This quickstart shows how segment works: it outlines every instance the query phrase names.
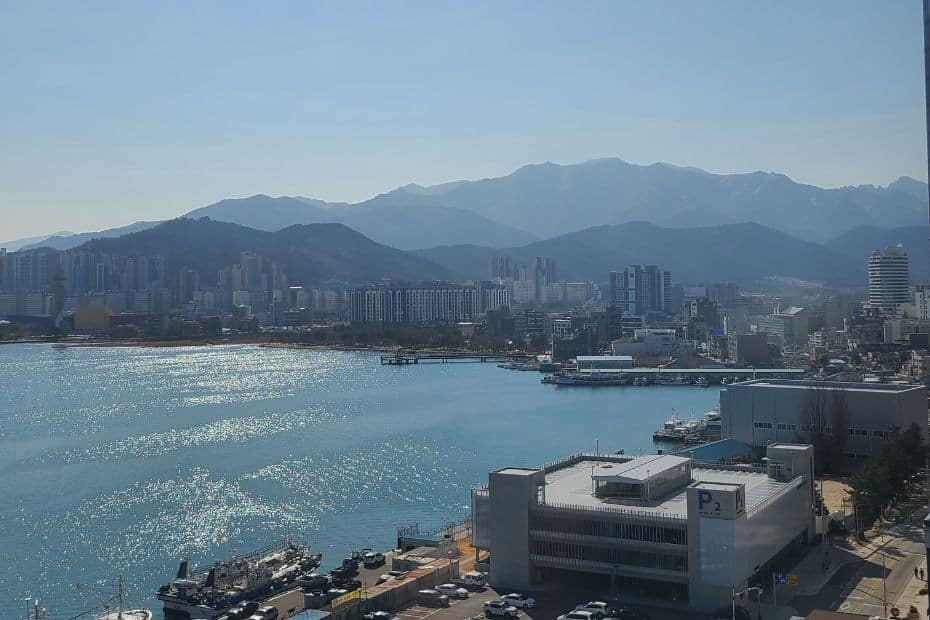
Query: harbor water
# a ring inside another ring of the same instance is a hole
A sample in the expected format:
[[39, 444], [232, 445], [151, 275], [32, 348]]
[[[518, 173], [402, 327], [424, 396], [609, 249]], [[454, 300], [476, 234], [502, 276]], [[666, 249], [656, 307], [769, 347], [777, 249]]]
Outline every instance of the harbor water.
[[487, 480], [488, 470], [507, 465], [535, 465], [581, 450], [625, 450], [627, 454], [655, 450], [651, 437], [675, 408], [681, 417], [700, 416], [718, 402], [718, 389], [690, 387], [562, 387], [540, 384], [540, 373], [501, 370], [492, 363], [423, 364], [400, 367], [380, 366], [376, 354], [241, 346], [166, 348], [57, 348], [46, 345], [0, 345], [0, 603], [0, 618], [24, 617], [27, 597], [40, 597], [53, 620], [69, 618], [96, 603], [86, 592], [121, 576], [130, 589], [132, 602], [162, 613], [153, 591], [172, 577], [182, 556], [195, 565], [256, 548], [290, 535], [323, 553], [325, 569], [339, 563], [348, 551], [361, 547], [388, 548], [394, 544], [397, 527], [413, 523], [430, 530], [463, 518], [468, 512], [470, 486]]

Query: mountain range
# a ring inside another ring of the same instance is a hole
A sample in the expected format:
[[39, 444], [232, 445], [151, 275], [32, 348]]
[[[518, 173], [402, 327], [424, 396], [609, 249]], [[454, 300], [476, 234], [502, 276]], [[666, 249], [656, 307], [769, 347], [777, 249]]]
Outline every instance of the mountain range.
[[767, 277], [778, 276], [825, 282], [837, 287], [863, 287], [866, 277], [865, 263], [868, 252], [850, 259], [851, 248], [841, 242], [832, 247], [799, 239], [756, 223], [729, 224], [691, 228], [668, 228], [645, 222], [632, 222], [624, 224], [596, 226], [516, 248], [498, 249], [471, 245], [438, 247], [414, 252], [420, 256], [455, 272], [471, 277], [487, 277], [490, 256], [505, 253], [518, 262], [530, 265], [536, 256], [549, 256], [556, 259], [558, 280], [581, 281], [589, 280], [606, 281], [609, 271], [632, 264], [657, 264], [671, 271], [676, 282], [717, 281], [733, 281], [745, 286], [754, 284]]
[[[260, 194], [246, 198], [227, 199], [183, 214], [194, 219], [204, 216], [273, 232], [295, 224], [340, 222], [384, 244], [406, 250], [465, 244], [500, 248], [515, 247], [595, 226], [641, 221], [671, 228], [689, 228], [754, 222], [807, 241], [824, 242], [860, 227], [889, 228], [923, 225], [927, 220], [927, 184], [904, 176], [884, 187], [868, 185], [830, 189], [797, 183], [780, 174], [762, 172], [720, 175], [693, 168], [660, 163], [644, 166], [613, 158], [568, 165], [549, 163], [527, 165], [506, 176], [428, 186], [409, 184], [357, 204], [327, 202], [306, 197], [272, 197]], [[79, 235], [67, 234], [7, 243], [8, 249], [48, 245], [61, 249], [78, 245], [92, 237], [111, 237], [153, 226], [155, 222], [139, 222], [126, 227]]]
[[203, 282], [214, 283], [220, 269], [240, 262], [240, 252], [250, 251], [271, 259], [283, 266], [291, 281], [302, 284], [315, 284], [333, 281], [346, 282], [375, 282], [383, 278], [394, 278], [415, 281], [453, 278], [455, 274], [423, 258], [377, 243], [344, 225], [335, 223], [295, 225], [273, 232], [254, 229], [236, 224], [203, 218], [198, 219], [178, 218], [144, 230], [116, 238], [96, 239], [83, 244], [82, 249], [117, 255], [165, 256], [166, 268], [170, 273], [186, 267], [195, 268]]
[[292, 283], [306, 285], [340, 282], [368, 283], [386, 278], [414, 281], [486, 279], [490, 256], [508, 254], [516, 261], [529, 264], [539, 255], [556, 259], [559, 280], [606, 282], [610, 270], [636, 263], [655, 263], [672, 271], [675, 282], [732, 281], [748, 287], [774, 276], [823, 282], [832, 287], [864, 288], [867, 256], [877, 243], [888, 245], [901, 242], [920, 250], [911, 253], [912, 282], [927, 278], [930, 253], [923, 241], [930, 230], [925, 226], [890, 230], [859, 228], [824, 244], [806, 241], [755, 223], [730, 224], [690, 228], [667, 228], [644, 222], [596, 226], [541, 241], [505, 249], [473, 245], [444, 246], [414, 251], [403, 251], [380, 244], [341, 223], [295, 225], [273, 232], [205, 218], [179, 218], [121, 237], [93, 240], [81, 245], [82, 249], [117, 255], [164, 255], [169, 272], [186, 267], [195, 267], [204, 282], [213, 282], [219, 269], [238, 262], [242, 251], [254, 251], [283, 265]]

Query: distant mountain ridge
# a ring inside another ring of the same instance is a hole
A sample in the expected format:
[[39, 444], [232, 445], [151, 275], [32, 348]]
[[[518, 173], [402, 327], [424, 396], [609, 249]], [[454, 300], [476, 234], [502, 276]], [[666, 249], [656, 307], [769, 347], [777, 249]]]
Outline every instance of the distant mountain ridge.
[[375, 242], [354, 230], [338, 223], [296, 225], [274, 232], [258, 230], [236, 224], [203, 218], [197, 219], [180, 218], [159, 224], [151, 228], [116, 238], [95, 239], [82, 245], [81, 249], [126, 256], [136, 255], [165, 256], [168, 272], [186, 267], [195, 268], [204, 283], [214, 282], [219, 269], [240, 262], [240, 252], [252, 251], [282, 264], [291, 282], [310, 284], [332, 282], [376, 282], [384, 278], [415, 281], [449, 279], [457, 275], [425, 259]]
[[472, 245], [440, 247], [417, 251], [417, 255], [457, 272], [473, 277], [487, 277], [489, 260], [492, 255], [506, 254], [529, 265], [536, 256], [547, 256], [556, 259], [558, 279], [606, 281], [609, 271], [632, 264], [654, 263], [671, 270], [675, 282], [716, 281], [735, 281], [746, 287], [770, 276], [784, 276], [823, 282], [839, 287], [865, 287], [865, 260], [854, 261], [822, 245], [798, 239], [755, 223], [730, 224], [695, 228], [667, 228], [644, 222], [630, 222], [626, 224], [597, 226], [516, 248], [496, 249]]
[[372, 198], [361, 205], [423, 206], [429, 204], [467, 209], [546, 238], [594, 225], [644, 221], [667, 227], [686, 227], [755, 222], [807, 240], [825, 241], [842, 232], [863, 225], [890, 227], [924, 223], [927, 217], [927, 184], [903, 176], [886, 188], [869, 185], [831, 189], [796, 183], [785, 175], [761, 172], [723, 175], [661, 163], [641, 167], [613, 157], [569, 165], [547, 163], [524, 166], [506, 176], [411, 190], [404, 187]]
[[169, 271], [192, 266], [210, 283], [219, 268], [238, 262], [241, 251], [255, 251], [282, 264], [295, 284], [335, 282], [373, 283], [385, 278], [413, 281], [487, 279], [490, 256], [504, 254], [529, 265], [539, 255], [556, 259], [559, 280], [606, 282], [609, 271], [631, 264], [656, 263], [672, 271], [675, 282], [732, 281], [751, 287], [770, 277], [779, 276], [823, 282], [832, 287], [865, 288], [867, 255], [874, 249], [903, 242], [910, 258], [912, 284], [930, 278], [930, 247], [926, 241], [930, 230], [926, 225], [888, 229], [861, 226], [822, 244], [801, 240], [759, 224], [747, 223], [689, 228], [671, 228], [643, 222], [596, 226], [524, 245], [501, 249], [471, 244], [448, 245], [408, 252], [382, 245], [344, 225], [338, 223], [295, 225], [273, 233], [206, 218], [196, 220], [180, 218], [120, 237], [92, 239], [80, 247], [117, 255], [165, 255]]
[[[828, 189], [797, 183], [786, 176], [774, 173], [714, 174], [695, 168], [667, 164], [635, 165], [614, 157], [567, 165], [548, 163], [526, 165], [505, 176], [468, 181], [460, 180], [429, 186], [408, 184], [359, 203], [328, 202], [299, 196], [274, 198], [263, 194], [223, 200], [188, 212], [186, 217], [208, 217], [273, 232], [294, 224], [342, 222], [381, 243], [404, 249], [466, 244], [493, 247], [515, 247], [599, 225], [614, 225], [641, 220], [671, 229], [754, 222], [808, 241], [824, 242], [862, 226], [885, 228], [924, 225], [927, 217], [927, 184], [904, 176], [884, 187], [865, 185]], [[45, 240], [11, 243], [13, 247], [47, 244], [63, 250], [94, 237], [112, 236], [155, 224], [142, 222], [126, 227]]]
[[494, 246], [519, 245], [533, 241], [538, 238], [517, 228], [505, 225], [465, 209], [423, 205], [349, 205], [345, 203], [329, 203], [301, 197], [271, 197], [260, 194], [248, 198], [228, 199], [188, 212], [184, 217], [198, 218], [204, 216], [223, 221], [228, 221], [263, 230], [275, 231], [294, 224], [326, 223], [337, 222], [345, 224], [381, 243], [402, 249], [413, 249], [434, 245], [475, 241]]

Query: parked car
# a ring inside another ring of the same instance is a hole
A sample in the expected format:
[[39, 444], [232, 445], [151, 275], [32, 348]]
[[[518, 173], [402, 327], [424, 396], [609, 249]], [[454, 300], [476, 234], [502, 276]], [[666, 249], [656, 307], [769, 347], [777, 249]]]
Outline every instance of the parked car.
[[592, 613], [597, 618], [603, 618], [608, 615], [609, 605], [608, 603], [601, 601], [590, 601], [583, 604], [577, 605], [575, 609], [581, 611], [587, 611]]
[[316, 573], [302, 575], [297, 581], [297, 585], [304, 589], [306, 591], [313, 591], [325, 589], [330, 585], [330, 576]]
[[468, 590], [462, 587], [457, 586], [451, 583], [446, 583], [435, 587], [438, 592], [451, 598], [464, 599], [468, 598], [469, 594]]
[[576, 609], [557, 617], [557, 620], [597, 620], [601, 617], [590, 611]]
[[383, 574], [378, 577], [378, 578], [375, 585], [379, 585], [388, 581], [394, 578], [392, 575], [388, 574]]
[[252, 601], [243, 601], [228, 611], [226, 615], [231, 620], [246, 620], [259, 609], [259, 603]]
[[397, 617], [393, 614], [389, 612], [383, 611], [373, 611], [375, 612], [370, 612], [363, 615], [363, 620], [397, 620]]
[[249, 620], [277, 620], [278, 616], [278, 612], [276, 608], [272, 607], [261, 607], [253, 614]]
[[486, 616], [511, 617], [517, 617], [519, 613], [516, 607], [508, 604], [501, 600], [494, 600], [484, 603], [484, 609]]
[[520, 609], [527, 609], [535, 607], [535, 599], [524, 594], [514, 593], [502, 595], [501, 600], [506, 603]]
[[470, 571], [457, 578], [452, 579], [451, 582], [456, 585], [472, 589], [482, 589], [487, 585], [486, 577], [483, 573], [476, 571]]
[[386, 560], [384, 555], [379, 552], [367, 551], [363, 557], [363, 563], [364, 567], [369, 569], [378, 567], [384, 565]]
[[426, 589], [418, 591], [417, 600], [418, 604], [429, 607], [448, 607], [450, 603], [449, 597], [441, 593], [434, 589]]
[[406, 576], [409, 571], [393, 570], [387, 573], [388, 575], [397, 579], [400, 579]]

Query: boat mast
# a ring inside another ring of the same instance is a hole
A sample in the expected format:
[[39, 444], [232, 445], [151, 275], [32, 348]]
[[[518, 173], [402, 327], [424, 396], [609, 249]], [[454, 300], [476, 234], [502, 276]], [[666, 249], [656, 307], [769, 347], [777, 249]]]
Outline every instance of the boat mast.
[[117, 620], [123, 620], [123, 583], [121, 575], [119, 575], [117, 583], [117, 599], [118, 609]]

